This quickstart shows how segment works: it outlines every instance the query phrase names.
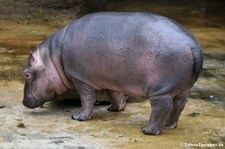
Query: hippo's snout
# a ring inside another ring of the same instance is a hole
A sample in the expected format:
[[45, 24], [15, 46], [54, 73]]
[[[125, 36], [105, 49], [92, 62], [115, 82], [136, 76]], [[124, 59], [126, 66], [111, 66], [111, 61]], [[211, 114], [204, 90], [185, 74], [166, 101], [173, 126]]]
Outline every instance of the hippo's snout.
[[28, 108], [33, 109], [42, 105], [43, 104], [45, 103], [40, 101], [42, 100], [38, 100], [33, 97], [30, 90], [27, 82], [25, 83], [24, 92], [24, 97], [22, 102], [24, 106]]
[[24, 106], [26, 106], [28, 108], [33, 109], [42, 105], [47, 101], [42, 100], [44, 101], [40, 100], [37, 100], [34, 98], [30, 96], [31, 97], [27, 96], [24, 96], [24, 98], [22, 102]]
[[33, 109], [38, 107], [42, 105], [46, 102], [49, 100], [47, 100], [35, 99], [31, 94], [27, 93], [25, 93], [24, 95], [23, 102], [22, 100], [23, 105], [27, 107], [28, 108]]
[[32, 109], [36, 108], [43, 105], [46, 102], [50, 101], [51, 97], [50, 95], [53, 95], [49, 93], [47, 96], [43, 96], [47, 94], [45, 93], [39, 94], [38, 95], [37, 90], [34, 90], [32, 93], [32, 87], [29, 86], [31, 86], [28, 81], [25, 82], [24, 91], [24, 95], [23, 100], [22, 102], [25, 107]]
[[32, 109], [36, 108], [37, 106], [34, 98], [31, 94], [29, 88], [27, 80], [25, 83], [24, 92], [24, 97], [22, 102], [24, 106]]
[[22, 102], [24, 106], [27, 106], [25, 107], [33, 109], [37, 107], [35, 103], [35, 100], [33, 98], [29, 99], [28, 98], [24, 98]]

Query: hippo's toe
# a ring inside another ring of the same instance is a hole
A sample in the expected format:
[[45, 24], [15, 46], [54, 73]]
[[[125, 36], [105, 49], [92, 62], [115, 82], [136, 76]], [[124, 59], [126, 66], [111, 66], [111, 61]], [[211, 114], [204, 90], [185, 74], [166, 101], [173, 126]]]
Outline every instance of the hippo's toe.
[[71, 116], [72, 119], [81, 121], [85, 121], [91, 118], [91, 115], [86, 114], [86, 113], [81, 111], [81, 112], [76, 113]]
[[177, 126], [177, 122], [175, 122], [171, 124], [170, 123], [166, 124], [164, 128], [167, 129], [175, 129]]
[[117, 106], [113, 106], [112, 104], [106, 109], [111, 112], [116, 112], [123, 111], [125, 109], [126, 105], [127, 104], [120, 105], [119, 107]]
[[149, 135], [157, 135], [161, 134], [161, 132], [158, 128], [154, 127], [146, 127], [141, 129], [144, 134]]

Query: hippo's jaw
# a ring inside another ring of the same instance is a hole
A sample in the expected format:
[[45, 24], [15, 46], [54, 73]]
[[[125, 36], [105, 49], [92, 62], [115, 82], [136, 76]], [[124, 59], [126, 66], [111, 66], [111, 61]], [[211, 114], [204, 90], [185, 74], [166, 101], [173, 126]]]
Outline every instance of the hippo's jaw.
[[29, 99], [24, 97], [23, 101], [22, 102], [25, 107], [33, 109], [37, 107], [36, 103], [34, 99], [35, 98], [31, 98]]
[[25, 98], [25, 96], [22, 102], [25, 107], [32, 109], [42, 106], [44, 103], [48, 101], [49, 100], [44, 101], [46, 100], [37, 100], [33, 98]]
[[44, 104], [46, 101], [38, 100], [37, 100], [31, 96], [26, 96], [25, 94], [23, 101], [22, 102], [25, 107], [32, 109], [36, 108]]
[[34, 98], [30, 92], [27, 82], [25, 84], [24, 93], [24, 97], [22, 102], [25, 107], [32, 109], [36, 108], [42, 105], [49, 100], [43, 100]]

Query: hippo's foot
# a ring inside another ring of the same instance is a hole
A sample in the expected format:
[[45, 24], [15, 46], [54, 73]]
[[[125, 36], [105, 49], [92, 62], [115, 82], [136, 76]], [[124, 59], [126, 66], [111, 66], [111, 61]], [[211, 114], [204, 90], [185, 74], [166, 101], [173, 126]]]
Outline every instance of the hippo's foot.
[[111, 104], [107, 109], [108, 111], [115, 112], [121, 111], [125, 109], [126, 105], [126, 100], [124, 94], [122, 93], [117, 92], [113, 91], [109, 91], [107, 92], [111, 100]]
[[141, 129], [144, 134], [149, 135], [157, 135], [161, 134], [161, 132], [157, 127], [153, 127], [149, 126], [151, 127], [146, 127]]
[[107, 109], [108, 111], [112, 112], [116, 112], [123, 111], [125, 109], [126, 105], [126, 104], [126, 103], [119, 106], [115, 106], [111, 104]]
[[81, 121], [85, 121], [91, 118], [91, 115], [86, 114], [86, 113], [81, 111], [81, 112], [76, 113], [71, 116], [72, 119]]
[[173, 129], [177, 128], [177, 122], [175, 122], [171, 124], [166, 124], [164, 128], [167, 129]]

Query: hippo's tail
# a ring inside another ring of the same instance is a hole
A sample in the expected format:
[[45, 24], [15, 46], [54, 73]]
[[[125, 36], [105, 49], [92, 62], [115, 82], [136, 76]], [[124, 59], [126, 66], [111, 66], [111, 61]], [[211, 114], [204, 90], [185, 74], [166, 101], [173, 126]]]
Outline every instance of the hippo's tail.
[[202, 69], [203, 61], [203, 56], [200, 45], [197, 43], [196, 46], [191, 48], [192, 53], [193, 57], [194, 64], [193, 67], [193, 78], [194, 80], [193, 79], [194, 82], [197, 81], [198, 78], [201, 73]]

